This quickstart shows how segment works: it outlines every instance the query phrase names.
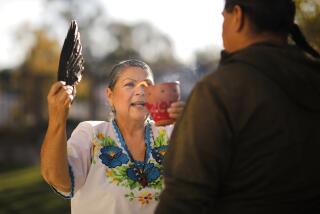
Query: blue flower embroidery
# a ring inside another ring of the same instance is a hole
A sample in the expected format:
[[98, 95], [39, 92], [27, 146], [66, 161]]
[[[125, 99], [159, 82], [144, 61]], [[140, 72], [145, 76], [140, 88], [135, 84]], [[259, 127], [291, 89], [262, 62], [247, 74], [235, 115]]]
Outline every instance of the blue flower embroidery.
[[155, 180], [159, 177], [160, 177], [160, 169], [156, 167], [155, 167], [153, 163], [148, 163], [150, 164], [147, 164], [144, 170], [145, 175], [146, 173], [147, 181], [150, 182], [151, 182]]
[[100, 149], [101, 153], [102, 154], [98, 157], [102, 160], [103, 164], [104, 164], [110, 168], [114, 168], [123, 164], [127, 163], [129, 160], [127, 156], [121, 151], [123, 150], [115, 146], [107, 146]]
[[155, 180], [159, 177], [160, 177], [160, 169], [156, 167], [155, 167], [153, 163], [147, 163], [144, 169], [138, 168], [134, 165], [130, 166], [131, 167], [127, 169], [127, 175], [130, 179], [138, 182], [143, 186], [147, 186], [148, 184], [149, 183]]
[[166, 152], [167, 152], [168, 147], [167, 145], [163, 145], [165, 146], [156, 147], [153, 149], [152, 150], [152, 155], [155, 160], [160, 164], [162, 163], [164, 157]]

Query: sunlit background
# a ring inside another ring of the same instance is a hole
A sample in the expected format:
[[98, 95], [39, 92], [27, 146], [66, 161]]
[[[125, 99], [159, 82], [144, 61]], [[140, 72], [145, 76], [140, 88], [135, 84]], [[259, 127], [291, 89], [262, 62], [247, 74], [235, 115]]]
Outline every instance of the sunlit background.
[[[121, 60], [132, 58], [138, 58], [147, 62], [153, 69], [156, 82], [173, 81], [177, 80], [181, 82], [182, 98], [186, 100], [194, 84], [204, 75], [216, 68], [222, 46], [221, 32], [223, 0], [195, 0], [183, 1], [163, 0], [159, 1], [141, 0], [130, 1], [126, 0], [0, 0], [0, 213], [69, 213], [69, 203], [55, 195], [39, 176], [39, 150], [47, 124], [47, 112], [46, 95], [51, 84], [55, 81], [61, 48], [71, 20], [76, 19], [79, 24], [85, 62], [85, 70], [84, 77], [78, 87], [77, 96], [70, 113], [68, 123], [68, 134], [81, 120], [106, 120], [109, 110], [104, 95], [105, 82], [112, 65]], [[320, 46], [320, 0], [296, 0], [298, 12], [296, 20], [313, 46], [319, 50]]]

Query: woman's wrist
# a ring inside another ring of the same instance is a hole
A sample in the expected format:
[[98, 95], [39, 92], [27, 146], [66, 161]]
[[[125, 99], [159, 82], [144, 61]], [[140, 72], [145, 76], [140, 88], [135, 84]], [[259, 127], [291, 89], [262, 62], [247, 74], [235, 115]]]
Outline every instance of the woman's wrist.
[[48, 124], [48, 129], [55, 129], [53, 130], [61, 129], [65, 129], [66, 127], [66, 118], [65, 120], [61, 119], [61, 120], [54, 119], [50, 120], [50, 118]]

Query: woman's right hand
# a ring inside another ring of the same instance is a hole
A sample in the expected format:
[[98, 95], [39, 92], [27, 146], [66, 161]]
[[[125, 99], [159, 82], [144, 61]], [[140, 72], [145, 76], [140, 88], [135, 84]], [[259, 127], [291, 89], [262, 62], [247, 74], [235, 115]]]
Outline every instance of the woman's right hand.
[[68, 112], [74, 98], [73, 93], [73, 87], [68, 85], [67, 86], [65, 82], [61, 81], [60, 81], [53, 84], [50, 89], [47, 97], [48, 107], [49, 119], [49, 123], [52, 122], [56, 122], [58, 123], [63, 122], [63, 123], [67, 120]]

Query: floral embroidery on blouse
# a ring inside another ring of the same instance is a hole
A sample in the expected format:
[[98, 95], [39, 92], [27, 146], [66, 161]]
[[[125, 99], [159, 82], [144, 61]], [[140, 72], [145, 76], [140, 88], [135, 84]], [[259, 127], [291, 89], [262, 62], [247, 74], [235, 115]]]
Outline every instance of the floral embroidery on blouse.
[[[140, 166], [133, 163], [129, 160], [128, 154], [124, 153], [124, 149], [119, 146], [110, 136], [106, 136], [102, 133], [97, 133], [93, 140], [92, 155], [92, 164], [96, 164], [96, 157], [99, 157], [100, 161], [107, 167], [105, 174], [110, 183], [123, 187], [129, 190], [124, 196], [131, 201], [137, 201], [144, 205], [148, 204], [152, 201], [158, 201], [160, 193], [163, 187], [162, 170], [162, 161], [167, 150], [168, 145], [167, 142], [167, 135], [165, 129], [160, 128], [158, 135], [151, 144], [151, 155], [152, 155], [146, 163]], [[154, 193], [142, 191], [146, 186], [158, 190]], [[145, 175], [142, 178], [141, 175]]]
[[100, 151], [101, 153], [102, 154], [98, 157], [102, 160], [102, 164], [103, 163], [110, 168], [114, 168], [118, 166], [120, 166], [127, 163], [129, 160], [128, 158], [119, 147], [113, 146], [104, 146], [106, 147], [102, 147]]
[[158, 137], [155, 140], [154, 144], [154, 148], [152, 150], [152, 155], [155, 160], [160, 164], [162, 164], [163, 159], [166, 153], [168, 148], [166, 132], [165, 131], [163, 128], [160, 128]]
[[[136, 167], [133, 163], [127, 170], [127, 175], [130, 179], [140, 183], [143, 187], [148, 186], [146, 185], [154, 181], [159, 177], [160, 177], [160, 171], [159, 167], [154, 167], [156, 166], [152, 163], [147, 163], [145, 167], [143, 168], [144, 169]], [[146, 175], [142, 178], [142, 182], [140, 179], [141, 179], [139, 175], [141, 174]]]
[[157, 201], [159, 200], [159, 192], [153, 193], [146, 191], [142, 191], [144, 192], [141, 192], [137, 195], [136, 195], [132, 192], [129, 193], [124, 196], [126, 197], [131, 201], [135, 200], [135, 199], [143, 205], [148, 204], [152, 201], [154, 200]]

